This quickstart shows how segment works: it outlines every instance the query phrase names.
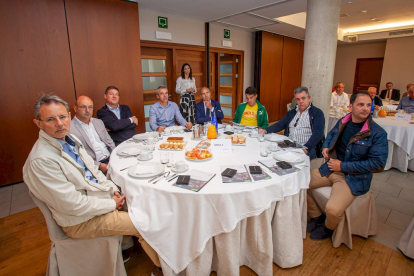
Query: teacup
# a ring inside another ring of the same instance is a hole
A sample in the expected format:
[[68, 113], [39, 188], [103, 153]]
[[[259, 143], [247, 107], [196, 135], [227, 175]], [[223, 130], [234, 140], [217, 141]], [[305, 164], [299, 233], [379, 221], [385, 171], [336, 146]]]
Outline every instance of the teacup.
[[150, 157], [150, 153], [148, 151], [144, 151], [145, 150], [141, 151], [141, 152], [138, 158], [140, 160], [148, 160]]
[[233, 126], [229, 125], [226, 125], [225, 130], [226, 131], [233, 131]]
[[148, 137], [147, 139], [147, 143], [149, 144], [153, 144], [157, 141], [155, 141], [155, 137]]
[[182, 171], [186, 169], [186, 165], [184, 161], [177, 161], [173, 166], [175, 170], [180, 171]]

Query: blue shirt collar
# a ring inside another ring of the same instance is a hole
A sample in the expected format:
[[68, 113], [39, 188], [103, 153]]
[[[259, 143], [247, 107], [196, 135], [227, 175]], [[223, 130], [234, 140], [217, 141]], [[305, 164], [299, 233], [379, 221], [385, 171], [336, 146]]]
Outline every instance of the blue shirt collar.
[[115, 109], [111, 107], [107, 104], [105, 105], [107, 106], [109, 110], [114, 111], [118, 111], [120, 107], [119, 103], [116, 109]]
[[65, 137], [65, 141], [60, 140], [62, 139], [55, 138], [63, 147], [66, 144], [68, 144], [74, 147], [76, 145], [75, 142], [70, 136], [66, 135]]
[[158, 108], [168, 108], [171, 104], [171, 103], [169, 100], [166, 106], [165, 107], [161, 105], [160, 101], [159, 100], [157, 103], [158, 104]]

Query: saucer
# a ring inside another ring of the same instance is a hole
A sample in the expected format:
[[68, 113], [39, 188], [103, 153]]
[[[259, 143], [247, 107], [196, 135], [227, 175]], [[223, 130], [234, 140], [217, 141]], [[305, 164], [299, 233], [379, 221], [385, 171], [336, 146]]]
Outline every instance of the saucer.
[[141, 159], [140, 156], [137, 158], [137, 160], [142, 161], [148, 161], [152, 159], [153, 159], [153, 155], [154, 154], [150, 153], [148, 158], [146, 159]]
[[185, 166], [186, 167], [182, 170], [178, 170], [173, 167], [175, 166], [171, 166], [171, 171], [175, 172], [176, 173], [181, 173], [186, 171], [190, 168], [189, 167], [186, 163]]

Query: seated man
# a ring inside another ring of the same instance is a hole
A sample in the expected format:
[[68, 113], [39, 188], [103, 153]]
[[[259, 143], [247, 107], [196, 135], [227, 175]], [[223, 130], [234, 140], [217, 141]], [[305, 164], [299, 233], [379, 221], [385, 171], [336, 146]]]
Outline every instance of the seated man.
[[186, 127], [188, 129], [192, 129], [192, 123], [187, 121], [183, 118], [177, 105], [177, 104], [168, 100], [168, 90], [166, 86], [159, 86], [156, 90], [156, 95], [159, 101], [150, 107], [149, 116], [149, 124], [151, 129], [159, 132], [163, 132], [166, 127], [173, 126], [175, 125], [175, 119], [181, 125]]
[[372, 107], [376, 109], [379, 109], [379, 107], [383, 106], [382, 100], [377, 95], [377, 89], [374, 87], [369, 87], [368, 89], [368, 93], [369, 93], [373, 101], [374, 105]]
[[134, 235], [138, 237], [142, 247], [157, 267], [154, 271], [159, 274], [160, 261], [158, 255], [142, 237], [133, 224], [127, 212], [118, 211], [123, 205], [125, 201], [125, 196], [120, 194], [117, 186], [105, 177], [95, 164], [93, 159], [89, 156], [79, 140], [73, 135], [69, 134], [70, 128], [70, 114], [68, 104], [56, 95], [43, 95], [38, 100], [34, 108], [35, 117], [34, 122], [40, 129], [39, 138], [32, 149], [23, 168], [23, 178], [31, 193], [48, 206], [56, 222], [68, 236], [74, 239], [84, 239], [105, 236]]
[[408, 96], [408, 91], [411, 86], [414, 86], [414, 84], [413, 83], [409, 83], [408, 85], [407, 83], [406, 89], [407, 93], [406, 91], [402, 96], [401, 99], [407, 96]]
[[325, 217], [312, 197], [308, 194], [307, 198], [308, 210], [311, 220], [308, 224], [307, 231], [311, 233], [310, 238], [316, 240], [325, 239], [331, 237], [341, 218], [344, 212], [358, 196], [369, 192], [372, 177], [372, 173], [381, 172], [385, 166], [388, 154], [388, 148], [387, 133], [376, 123], [372, 119], [370, 113], [372, 100], [369, 94], [363, 90], [352, 95], [350, 99], [350, 105], [351, 113], [342, 118], [328, 134], [323, 146], [322, 155], [329, 161], [323, 164], [320, 168], [311, 171], [311, 180], [309, 185], [309, 189], [313, 189], [326, 186], [332, 186], [332, 190], [325, 209], [326, 213], [326, 221]]
[[255, 87], [248, 87], [245, 92], [247, 102], [241, 104], [237, 107], [233, 121], [234, 123], [241, 124], [245, 126], [257, 126], [261, 128], [266, 128], [268, 125], [268, 117], [267, 112], [264, 106], [260, 104], [260, 103], [257, 99], [257, 93]]
[[110, 154], [115, 147], [115, 145], [105, 128], [104, 124], [100, 119], [92, 118], [94, 108], [92, 100], [86, 96], [78, 96], [76, 104], [73, 108], [74, 108], [76, 115], [71, 122], [70, 133], [76, 136], [83, 144], [87, 152], [95, 161], [95, 163], [104, 174], [106, 174], [109, 161]]
[[331, 98], [331, 106], [349, 107], [349, 98], [348, 94], [344, 92], [344, 85], [342, 82], [338, 82], [336, 85], [336, 91], [333, 92]]
[[414, 113], [414, 86], [411, 86], [408, 90], [408, 96], [401, 99], [397, 108], [397, 110], [401, 110], [400, 109], [405, 111], [408, 113]]
[[202, 124], [205, 122], [209, 122], [211, 121], [210, 112], [215, 112], [216, 118], [217, 118], [217, 122], [221, 124], [221, 120], [225, 117], [223, 113], [219, 102], [211, 99], [211, 94], [210, 90], [206, 87], [202, 87], [200, 91], [203, 101], [199, 103], [195, 106], [195, 111], [196, 121], [198, 124]]
[[391, 100], [398, 101], [400, 100], [400, 90], [396, 89], [393, 89], [393, 83], [391, 82], [387, 82], [386, 87], [387, 89], [381, 91], [380, 96], [380, 98], [389, 101]]
[[97, 117], [104, 122], [105, 126], [108, 130], [110, 135], [116, 146], [129, 139], [136, 134], [135, 129], [138, 124], [138, 119], [132, 113], [130, 109], [127, 105], [119, 105], [119, 89], [113, 86], [108, 86], [105, 91], [104, 97], [106, 101], [106, 105], [97, 111]]
[[294, 90], [294, 94], [297, 104], [296, 109], [291, 110], [277, 123], [265, 129], [259, 129], [259, 133], [275, 133], [284, 130], [284, 135], [287, 136], [294, 141], [304, 146], [303, 151], [308, 155], [310, 159], [313, 159], [320, 155], [321, 148], [324, 138], [324, 134], [325, 120], [323, 112], [318, 108], [311, 104], [310, 97], [307, 87], [300, 87]]

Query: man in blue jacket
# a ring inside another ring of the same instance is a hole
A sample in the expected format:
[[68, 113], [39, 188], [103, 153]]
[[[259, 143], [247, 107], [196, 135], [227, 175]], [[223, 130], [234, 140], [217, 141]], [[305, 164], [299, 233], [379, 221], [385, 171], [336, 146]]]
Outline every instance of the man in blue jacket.
[[108, 86], [105, 91], [104, 97], [106, 101], [106, 105], [97, 111], [97, 117], [102, 120], [116, 146], [128, 139], [129, 139], [136, 134], [135, 129], [138, 124], [138, 119], [132, 113], [130, 109], [127, 105], [119, 105], [119, 90], [114, 86]]
[[332, 186], [331, 194], [325, 209], [326, 215], [326, 219], [311, 196], [307, 196], [308, 211], [311, 218], [306, 230], [311, 233], [310, 238], [316, 240], [321, 240], [331, 237], [341, 218], [345, 210], [350, 206], [357, 196], [365, 194], [369, 191], [372, 178], [372, 173], [381, 172], [385, 166], [388, 155], [388, 148], [387, 133], [376, 123], [372, 119], [370, 115], [372, 100], [368, 92], [362, 91], [352, 95], [350, 99], [350, 105], [351, 113], [342, 118], [328, 134], [323, 146], [322, 155], [329, 161], [325, 163], [318, 169], [312, 171], [309, 189], [313, 189], [325, 186]]
[[198, 124], [204, 124], [202, 123], [211, 121], [210, 112], [214, 112], [217, 118], [217, 122], [221, 124], [221, 120], [225, 117], [223, 113], [219, 102], [211, 99], [211, 94], [210, 90], [206, 87], [202, 87], [200, 91], [203, 101], [199, 103], [195, 106], [195, 110], [196, 120]]
[[320, 156], [321, 148], [324, 138], [324, 134], [325, 120], [323, 112], [318, 108], [311, 104], [309, 92], [307, 87], [300, 87], [294, 90], [294, 97], [297, 103], [296, 109], [291, 110], [277, 123], [265, 129], [259, 129], [259, 133], [275, 133], [284, 130], [284, 135], [303, 146], [303, 151], [312, 159]]

